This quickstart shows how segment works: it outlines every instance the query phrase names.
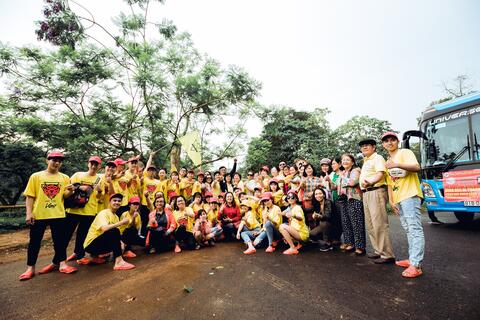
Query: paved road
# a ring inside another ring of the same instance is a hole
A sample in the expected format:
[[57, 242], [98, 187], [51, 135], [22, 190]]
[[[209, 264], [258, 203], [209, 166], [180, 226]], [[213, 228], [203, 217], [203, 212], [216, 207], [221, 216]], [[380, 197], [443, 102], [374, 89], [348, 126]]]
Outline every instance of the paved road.
[[[424, 224], [427, 243], [423, 277], [414, 280], [402, 279], [400, 267], [375, 265], [365, 257], [356, 257], [340, 252], [323, 253], [310, 249], [297, 256], [284, 256], [279, 253], [267, 254], [261, 251], [251, 256], [243, 256], [241, 243], [222, 243], [213, 248], [202, 249], [198, 251], [145, 256], [134, 259], [137, 269], [125, 272], [113, 272], [112, 265], [90, 266], [82, 267], [76, 275], [50, 274], [36, 277], [28, 282], [17, 282], [17, 276], [23, 269], [23, 261], [0, 264], [0, 319], [279, 319], [480, 319], [480, 219], [467, 226], [457, 223], [454, 217], [447, 214], [438, 214], [439, 218], [448, 222], [440, 227]], [[406, 240], [397, 217], [391, 217], [392, 240], [398, 258], [406, 258]], [[42, 256], [38, 265], [48, 264], [48, 257]], [[194, 290], [190, 294], [183, 290], [184, 284]]]

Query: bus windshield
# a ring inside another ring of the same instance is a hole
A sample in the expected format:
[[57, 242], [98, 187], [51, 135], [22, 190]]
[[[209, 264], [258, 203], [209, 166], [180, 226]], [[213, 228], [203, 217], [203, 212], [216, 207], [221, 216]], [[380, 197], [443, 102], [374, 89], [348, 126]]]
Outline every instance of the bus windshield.
[[[422, 130], [425, 133], [427, 140], [422, 143], [422, 149], [423, 153], [422, 162], [423, 167], [442, 165], [447, 163], [465, 149], [463, 148], [468, 145], [469, 123], [468, 117], [460, 117], [462, 118], [451, 119], [441, 122], [435, 122], [431, 121], [424, 124]], [[463, 153], [461, 157], [456, 161], [459, 162], [471, 161], [470, 153], [468, 151]]]

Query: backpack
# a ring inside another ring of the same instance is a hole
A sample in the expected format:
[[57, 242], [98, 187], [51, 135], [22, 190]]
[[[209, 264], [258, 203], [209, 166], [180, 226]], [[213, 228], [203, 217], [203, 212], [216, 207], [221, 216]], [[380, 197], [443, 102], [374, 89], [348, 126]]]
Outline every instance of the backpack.
[[89, 200], [90, 196], [93, 191], [93, 189], [98, 182], [99, 182], [100, 178], [98, 178], [96, 182], [95, 182], [93, 186], [85, 185], [83, 185], [79, 183], [75, 183], [73, 184], [74, 188], [74, 193], [69, 197], [64, 200], [64, 204], [65, 208], [84, 208], [87, 203]]

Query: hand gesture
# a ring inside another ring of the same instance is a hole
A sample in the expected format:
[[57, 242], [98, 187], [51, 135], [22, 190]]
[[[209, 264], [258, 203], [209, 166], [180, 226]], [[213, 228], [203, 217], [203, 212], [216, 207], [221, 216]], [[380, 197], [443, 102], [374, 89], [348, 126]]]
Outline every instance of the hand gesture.
[[144, 195], [146, 198], [149, 197], [149, 192], [147, 189], [144, 193]]
[[237, 233], [236, 236], [237, 239], [240, 240], [240, 233]]
[[97, 184], [95, 187], [96, 191], [99, 193], [103, 192], [102, 191], [102, 189], [100, 185], [100, 184]]
[[386, 165], [386, 168], [390, 169], [394, 168], [398, 168], [399, 166], [398, 164], [392, 161], [390, 160], [392, 159], [388, 159], [385, 165]]
[[35, 219], [34, 219], [32, 214], [27, 212], [26, 217], [26, 224], [29, 225], [33, 225], [35, 221]]
[[130, 221], [131, 220], [127, 217], [125, 218], [119, 222], [121, 223], [119, 224], [123, 225], [128, 224]]
[[392, 202], [390, 202], [390, 207], [391, 207], [393, 212], [395, 215], [399, 215], [400, 212], [397, 206], [397, 205]]
[[69, 192], [73, 192], [74, 190], [74, 185], [72, 184], [70, 184], [66, 186], [66, 190]]

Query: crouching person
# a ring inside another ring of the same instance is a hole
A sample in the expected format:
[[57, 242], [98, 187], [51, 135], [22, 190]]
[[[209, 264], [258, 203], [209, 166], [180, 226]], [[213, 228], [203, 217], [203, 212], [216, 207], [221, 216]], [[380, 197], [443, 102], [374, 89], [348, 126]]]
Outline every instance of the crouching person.
[[128, 218], [130, 222], [126, 224], [119, 227], [120, 232], [122, 241], [125, 245], [123, 256], [125, 258], [133, 258], [137, 256], [132, 250], [132, 245], [145, 246], [145, 238], [139, 236], [142, 227], [142, 223], [139, 210], [140, 210], [140, 197], [134, 196], [129, 199], [129, 210], [123, 213], [119, 220], [122, 220]]
[[148, 230], [146, 241], [146, 245], [147, 253], [150, 253], [152, 248], [155, 252], [162, 252], [171, 250], [175, 243], [174, 233], [177, 227], [175, 219], [171, 210], [165, 207], [165, 200], [162, 193], [158, 193], [155, 198], [154, 203], [155, 208], [149, 215], [149, 221], [147, 226]]
[[110, 208], [100, 211], [95, 218], [88, 232], [84, 245], [85, 251], [92, 255], [96, 261], [100, 262], [99, 255], [109, 254], [112, 251], [115, 259], [114, 270], [126, 270], [133, 269], [135, 266], [123, 260], [122, 256], [121, 237], [119, 227], [130, 223], [130, 219], [128, 218], [119, 219], [116, 213], [120, 209], [123, 197], [122, 195], [117, 193], [110, 196]]
[[199, 218], [196, 221], [193, 229], [194, 233], [194, 237], [198, 244], [203, 245], [209, 245], [214, 246], [214, 238], [220, 236], [223, 230], [219, 225], [212, 227], [212, 223], [209, 221], [207, 212], [203, 209], [199, 209], [198, 214]]
[[237, 235], [237, 239], [241, 238], [247, 246], [247, 249], [243, 253], [248, 255], [257, 252], [252, 242], [261, 232], [261, 225], [257, 220], [255, 214], [251, 210], [250, 204], [246, 201], [241, 203], [240, 207], [243, 217], [241, 222], [238, 228]]

